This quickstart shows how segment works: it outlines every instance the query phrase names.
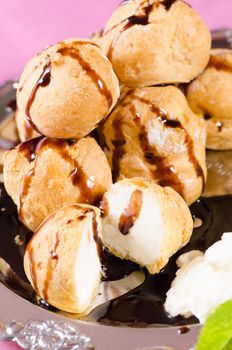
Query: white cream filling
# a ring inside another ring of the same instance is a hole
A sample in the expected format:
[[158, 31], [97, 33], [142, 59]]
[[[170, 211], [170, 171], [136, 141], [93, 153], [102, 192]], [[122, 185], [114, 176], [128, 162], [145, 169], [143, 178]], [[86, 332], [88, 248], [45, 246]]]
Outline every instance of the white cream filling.
[[170, 315], [174, 317], [180, 314], [186, 317], [194, 315], [203, 323], [209, 314], [213, 312], [220, 304], [232, 298], [232, 240], [232, 233], [225, 233], [223, 236], [221, 241], [217, 242], [208, 249], [205, 254], [199, 253], [195, 251], [187, 253], [180, 257], [177, 262], [180, 267], [170, 289], [167, 294], [167, 298], [165, 304], [165, 309]]
[[[153, 120], [150, 120], [146, 125], [146, 129], [148, 133], [148, 139], [150, 144], [155, 146], [159, 149], [164, 151], [165, 154], [172, 153], [170, 154], [177, 153], [181, 153], [186, 151], [185, 138], [183, 133], [176, 129], [170, 128], [165, 128], [162, 124], [162, 122], [159, 123], [161, 124], [157, 124], [157, 119]], [[175, 139], [178, 132], [179, 134], [179, 142], [175, 142]]]
[[103, 239], [105, 243], [119, 253], [121, 257], [127, 258], [129, 257], [144, 265], [148, 265], [154, 263], [160, 256], [162, 242], [165, 235], [165, 225], [159, 204], [152, 193], [145, 189], [141, 189], [142, 193], [142, 207], [139, 216], [134, 223], [128, 234], [124, 235], [121, 233], [118, 227], [120, 218], [123, 212], [129, 205], [132, 193], [139, 188], [132, 185], [116, 183], [105, 196], [109, 204], [109, 215], [103, 219]]
[[92, 222], [90, 222], [85, 231], [82, 235], [79, 245], [76, 260], [75, 272], [76, 290], [76, 294], [77, 304], [80, 309], [80, 312], [84, 311], [89, 305], [87, 304], [90, 302], [97, 285], [101, 271], [101, 265], [97, 249], [96, 243], [93, 236], [92, 227]]

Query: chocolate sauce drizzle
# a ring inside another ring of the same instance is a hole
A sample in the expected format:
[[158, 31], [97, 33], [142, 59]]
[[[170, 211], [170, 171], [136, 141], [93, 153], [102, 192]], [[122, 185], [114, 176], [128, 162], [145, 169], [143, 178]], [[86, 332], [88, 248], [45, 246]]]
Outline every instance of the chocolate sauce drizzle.
[[[57, 251], [60, 241], [59, 237], [59, 233], [57, 231], [56, 236], [56, 241], [54, 247], [51, 251], [50, 253], [52, 258], [53, 259], [58, 260], [58, 256]], [[72, 222], [72, 220], [70, 220], [69, 219], [68, 224]]]
[[34, 160], [36, 156], [36, 150], [39, 143], [40, 142], [41, 142], [43, 138], [42, 136], [40, 137], [31, 139], [24, 142], [19, 145], [18, 148], [21, 153], [23, 153], [24, 157], [30, 162]]
[[[42, 142], [43, 137], [39, 137], [37, 138], [28, 140], [18, 146], [20, 151], [29, 162], [35, 161], [37, 153], [37, 148], [39, 143]], [[22, 207], [23, 209], [23, 203], [28, 194], [30, 190], [31, 182], [35, 173], [35, 162], [33, 166], [33, 167], [24, 177], [22, 182], [22, 186], [20, 194], [20, 198], [19, 215], [20, 220], [23, 221], [24, 217]]]
[[24, 123], [24, 136], [25, 140], [28, 140], [32, 138], [33, 134], [33, 129], [30, 124], [29, 124], [27, 120], [25, 120]]
[[123, 212], [120, 217], [119, 221], [119, 225], [118, 227], [120, 232], [124, 235], [125, 235], [129, 234], [130, 230], [133, 226], [138, 217], [139, 217], [142, 206], [142, 192], [139, 190], [135, 190], [132, 194], [130, 200], [129, 205]]
[[228, 62], [219, 56], [212, 56], [207, 67], [208, 68], [214, 68], [219, 71], [224, 71], [230, 73], [232, 73], [232, 64], [229, 62]]
[[80, 202], [91, 204], [98, 204], [100, 200], [96, 195], [94, 189], [94, 183], [90, 186], [88, 177], [80, 165], [71, 156], [65, 146], [71, 141], [69, 141], [39, 137], [34, 139], [29, 140], [19, 145], [19, 149], [23, 152], [24, 156], [30, 161], [34, 161], [33, 168], [24, 176], [20, 198], [20, 202], [19, 217], [23, 222], [23, 204], [30, 190], [31, 183], [33, 178], [35, 174], [38, 155], [47, 147], [52, 148], [66, 161], [73, 167], [73, 171], [69, 174], [74, 186], [78, 187], [80, 192], [79, 199]]
[[[112, 174], [113, 182], [116, 182], [118, 177], [120, 174], [120, 164], [121, 160], [126, 152], [125, 147], [126, 141], [123, 132], [122, 128], [123, 124], [124, 115], [118, 112], [113, 120], [112, 124], [114, 131], [114, 138], [112, 141], [112, 143], [114, 147], [112, 158]], [[133, 94], [134, 90], [130, 90], [122, 96], [121, 97], [120, 101], [122, 105], [123, 106], [128, 105], [128, 102], [124, 102], [127, 98]]]
[[181, 334], [185, 334], [189, 332], [190, 330], [190, 328], [186, 326], [182, 326], [184, 327], [180, 327], [178, 331], [180, 335]]
[[[65, 47], [58, 50], [58, 54], [59, 53], [65, 56], [69, 56], [78, 61], [79, 64], [86, 73], [89, 76], [96, 86], [99, 92], [107, 99], [109, 109], [111, 107], [113, 102], [113, 98], [111, 93], [107, 87], [106, 83], [104, 81], [96, 71], [92, 68], [88, 62], [84, 60], [80, 53], [79, 49], [71, 46], [72, 47]], [[79, 41], [78, 44], [80, 44]]]
[[98, 224], [96, 214], [94, 210], [91, 211], [93, 216], [92, 219], [92, 224], [93, 236], [97, 247], [98, 255], [100, 259], [102, 264], [103, 264], [104, 256], [104, 254], [102, 242], [99, 236]]
[[39, 77], [35, 85], [32, 90], [26, 106], [26, 110], [25, 112], [27, 121], [34, 130], [40, 134], [41, 134], [40, 130], [38, 128], [34, 123], [32, 120], [30, 110], [31, 112], [31, 108], [36, 96], [37, 92], [40, 87], [45, 87], [49, 85], [51, 78], [51, 64], [50, 57], [48, 61], [44, 66], [42, 72]]
[[204, 118], [206, 121], [212, 119], [212, 116], [210, 114], [206, 113], [204, 114]]
[[219, 121], [217, 123], [216, 121], [216, 126], [218, 130], [218, 132], [221, 132], [223, 128], [224, 124], [223, 122]]
[[112, 27], [108, 30], [103, 33], [103, 36], [107, 35], [111, 31], [124, 23], [123, 27], [120, 30], [118, 34], [113, 40], [108, 50], [107, 57], [111, 60], [116, 43], [121, 35], [121, 34], [135, 25], [140, 25], [145, 26], [150, 23], [149, 22], [149, 16], [152, 11], [154, 7], [158, 7], [161, 5], [163, 5], [167, 11], [170, 9], [176, 0], [162, 0], [164, 1], [157, 0], [150, 3], [150, 1], [146, 0], [144, 0], [138, 7], [135, 12], [135, 14], [125, 19]]
[[159, 185], [164, 187], [169, 186], [176, 190], [184, 198], [184, 191], [183, 186], [178, 176], [175, 171], [175, 168], [171, 165], [167, 164], [165, 157], [160, 156], [155, 146], [150, 144], [148, 138], [148, 134], [145, 126], [141, 122], [140, 118], [136, 116], [135, 121], [140, 129], [139, 135], [138, 136], [140, 144], [144, 154], [144, 158], [147, 163], [151, 166], [155, 166], [155, 168], [150, 170], [152, 176]]
[[[194, 153], [194, 145], [193, 141], [191, 137], [180, 121], [171, 119], [167, 112], [156, 105], [154, 101], [152, 102], [143, 98], [136, 97], [136, 99], [138, 99], [142, 102], [147, 104], [150, 105], [150, 109], [158, 116], [158, 120], [160, 120], [164, 126], [171, 128], [177, 128], [184, 132], [185, 136], [185, 142], [187, 149], [189, 161], [191, 162], [194, 168], [197, 177], [201, 177], [202, 179], [203, 189], [205, 185], [205, 179], [204, 174], [202, 168], [199, 163], [199, 162]], [[171, 165], [171, 169], [173, 168]]]
[[[113, 100], [112, 95], [105, 82], [96, 71], [92, 68], [88, 62], [84, 60], [80, 53], [79, 48], [71, 46], [70, 47], [67, 46], [60, 48], [57, 52], [65, 56], [69, 56], [78, 61], [79, 64], [82, 68], [95, 84], [98, 90], [107, 100], [109, 108], [112, 106]], [[47, 57], [47, 61], [43, 68], [42, 72], [39, 77], [35, 85], [32, 90], [26, 106], [26, 110], [25, 112], [27, 121], [32, 128], [33, 129], [40, 134], [42, 134], [38, 127], [34, 123], [32, 120], [30, 111], [33, 103], [36, 97], [37, 92], [40, 87], [45, 87], [49, 85], [51, 80], [52, 57]], [[94, 46], [98, 46], [94, 43], [82, 41], [76, 41], [75, 44], [82, 45], [87, 43]], [[27, 139], [33, 133], [25, 123], [26, 133], [28, 134]], [[65, 45], [65, 43], [60, 43], [61, 45]], [[23, 86], [18, 90], [21, 91]]]
[[[184, 196], [184, 192], [183, 185], [178, 176], [173, 165], [167, 163], [167, 158], [160, 155], [155, 146], [150, 144], [147, 131], [145, 125], [142, 124], [141, 120], [136, 111], [136, 108], [132, 101], [136, 100], [149, 106], [150, 110], [156, 115], [158, 119], [165, 127], [179, 129], [185, 134], [185, 142], [187, 149], [188, 157], [194, 168], [197, 177], [202, 177], [202, 186], [204, 187], [205, 183], [205, 179], [203, 171], [194, 153], [194, 145], [193, 140], [179, 120], [171, 119], [167, 112], [156, 105], [155, 102], [140, 96], [134, 95], [134, 90], [130, 90], [124, 97], [121, 102], [124, 107], [128, 105], [131, 114], [140, 131], [138, 135], [140, 145], [143, 151], [145, 161], [150, 165], [156, 167], [150, 169], [152, 175], [157, 182], [162, 186], [169, 186], [173, 188], [182, 196]], [[113, 171], [113, 180], [116, 181], [120, 173], [120, 162], [126, 152], [125, 149], [126, 140], [122, 131], [123, 123], [123, 118], [124, 116], [119, 113], [116, 114], [112, 123], [114, 130], [115, 137], [112, 141], [114, 148], [112, 159]], [[129, 95], [130, 99], [128, 103], [126, 100]]]
[[63, 159], [67, 161], [72, 165], [73, 165], [74, 170], [71, 172], [70, 176], [72, 180], [74, 186], [76, 186], [80, 189], [79, 201], [83, 203], [93, 204], [97, 204], [100, 200], [95, 198], [94, 189], [94, 183], [93, 186], [89, 186], [89, 179], [83, 169], [77, 162], [77, 161], [72, 158], [69, 153], [65, 148], [65, 143], [66, 145], [68, 141], [56, 140], [52, 140], [46, 139], [45, 138], [44, 143], [46, 142], [49, 146], [54, 148], [61, 155]]
[[24, 176], [22, 185], [22, 189], [20, 193], [20, 199], [19, 214], [19, 218], [23, 223], [24, 218], [23, 209], [23, 204], [26, 197], [27, 197], [30, 190], [30, 186], [33, 178], [35, 174], [34, 169], [32, 169]]
[[111, 141], [114, 147], [114, 149], [112, 159], [113, 168], [112, 173], [112, 177], [114, 182], [116, 181], [120, 173], [120, 162], [126, 152], [124, 147], [126, 143], [122, 130], [122, 127], [120, 117], [119, 118], [115, 118], [113, 122], [113, 126], [115, 135], [115, 139]]
[[[59, 258], [57, 251], [60, 243], [60, 237], [58, 231], [55, 236], [55, 242], [51, 242], [53, 247], [50, 252], [50, 257], [47, 264], [46, 270], [46, 274], [43, 285], [42, 294], [43, 298], [45, 302], [49, 302], [49, 297], [48, 293], [50, 284], [52, 280]], [[101, 240], [98, 233], [98, 225], [95, 210], [89, 209], [84, 210], [82, 214], [78, 217], [78, 221], [84, 219], [88, 213], [92, 213], [92, 223], [93, 237], [96, 243], [97, 248], [99, 257], [103, 262], [104, 258], [103, 246]], [[34, 251], [32, 245], [33, 237], [27, 246], [27, 251], [29, 255], [30, 267], [30, 271], [32, 278], [34, 289], [38, 292], [37, 280], [36, 269], [38, 267], [34, 258]], [[50, 220], [51, 216], [49, 216], [43, 223], [40, 227], [40, 229]], [[68, 220], [67, 224], [69, 224], [74, 220]]]
[[163, 0], [162, 3], [166, 10], [168, 11], [177, 0]]

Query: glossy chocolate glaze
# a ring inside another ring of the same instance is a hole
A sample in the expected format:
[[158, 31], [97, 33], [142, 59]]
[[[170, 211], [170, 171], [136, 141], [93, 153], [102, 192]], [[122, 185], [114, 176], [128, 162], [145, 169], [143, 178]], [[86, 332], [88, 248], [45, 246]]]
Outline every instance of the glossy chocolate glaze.
[[[191, 207], [192, 214], [196, 217], [201, 219], [203, 223], [201, 227], [195, 228], [193, 235], [188, 245], [181, 250], [172, 258], [167, 266], [162, 270], [160, 274], [153, 276], [147, 274], [145, 282], [134, 290], [115, 300], [100, 306], [91, 312], [89, 319], [101, 322], [107, 324], [128, 324], [133, 326], [154, 324], [181, 325], [193, 323], [198, 321], [194, 318], [185, 319], [181, 317], [172, 318], [167, 315], [163, 307], [167, 290], [168, 290], [177, 270], [175, 262], [177, 257], [182, 253], [194, 249], [198, 249], [204, 251], [215, 242], [220, 239], [222, 234], [226, 232], [232, 231], [232, 195], [207, 198], [202, 198]], [[16, 207], [5, 191], [3, 184], [1, 184], [0, 209], [0, 256], [6, 260], [19, 277], [27, 281], [23, 268], [23, 254], [27, 243], [32, 234], [18, 221]], [[140, 269], [138, 265], [117, 258], [113, 256], [106, 250], [103, 251], [103, 261], [105, 273], [105, 280], [116, 280], [124, 277], [134, 271]], [[27, 299], [38, 303], [31, 290], [24, 290], [18, 281], [9, 276], [9, 280], [2, 281], [9, 287]], [[15, 238], [18, 234], [22, 242], [18, 247], [15, 242]], [[34, 282], [36, 288], [36, 275], [32, 265], [32, 269], [34, 276]], [[48, 305], [42, 304], [42, 307], [48, 308]]]
[[125, 208], [120, 217], [119, 221], [119, 225], [118, 227], [120, 232], [124, 235], [125, 235], [129, 234], [130, 230], [139, 216], [141, 211], [142, 205], [142, 192], [139, 190], [135, 190], [131, 195], [129, 206]]

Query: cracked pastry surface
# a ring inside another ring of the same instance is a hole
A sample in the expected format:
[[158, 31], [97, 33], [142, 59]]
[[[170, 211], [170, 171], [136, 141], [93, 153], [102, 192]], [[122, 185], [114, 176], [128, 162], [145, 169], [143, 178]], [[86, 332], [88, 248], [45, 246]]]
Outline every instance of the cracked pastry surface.
[[24, 116], [33, 129], [41, 134], [53, 138], [79, 138], [85, 136], [97, 127], [98, 123], [107, 116], [114, 106], [119, 96], [119, 84], [116, 76], [109, 61], [98, 46], [89, 40], [79, 39], [69, 39], [52, 46], [33, 58], [27, 65], [24, 70], [20, 79], [17, 94], [17, 103], [20, 114], [20, 119]]
[[37, 294], [52, 305], [62, 310], [73, 313], [83, 313], [90, 305], [97, 292], [100, 283], [101, 273], [101, 264], [98, 249], [98, 235], [101, 229], [100, 212], [98, 208], [87, 205], [76, 205], [74, 204], [60, 209], [46, 219], [38, 229], [32, 238], [27, 247], [24, 258], [24, 266], [26, 274]]
[[232, 141], [231, 137], [232, 129], [232, 93], [231, 95], [232, 87], [232, 50], [228, 49], [213, 49], [211, 52], [211, 57], [208, 65], [205, 71], [188, 86], [187, 91], [187, 98], [192, 109], [196, 112], [205, 116], [207, 128], [207, 148], [223, 150], [232, 149]]
[[115, 255], [123, 259], [131, 260], [142, 266], [146, 266], [150, 274], [158, 273], [167, 263], [170, 257], [178, 250], [189, 241], [193, 228], [193, 223], [190, 211], [184, 200], [172, 189], [168, 187], [163, 188], [151, 181], [140, 178], [133, 178], [120, 181], [112, 185], [108, 191], [104, 194], [103, 200], [101, 205], [103, 213], [102, 228], [102, 240], [105, 246]]
[[4, 181], [7, 192], [12, 197], [18, 208], [20, 219], [30, 230], [35, 231], [44, 219], [51, 213], [67, 204], [74, 203], [83, 203], [94, 204], [99, 201], [112, 182], [110, 168], [104, 153], [93, 138], [87, 137], [74, 142], [69, 142], [61, 140], [42, 138], [30, 140], [21, 144], [14, 149], [5, 153], [4, 160]]
[[172, 86], [165, 87], [150, 87], [124, 90], [120, 101], [103, 126], [103, 132], [106, 144], [105, 151], [112, 169], [114, 181], [139, 176], [153, 180], [162, 186], [169, 186], [174, 189], [190, 204], [200, 197], [206, 180], [205, 146], [206, 138], [205, 122], [202, 117], [195, 115], [189, 107], [185, 97], [180, 90]]
[[203, 71], [209, 60], [210, 55], [211, 39], [210, 33], [207, 27], [198, 15], [189, 5], [182, 1], [150, 0], [123, 1], [114, 12], [106, 25], [103, 33], [94, 40], [100, 45], [111, 61], [114, 69], [119, 79], [123, 84], [134, 87], [173, 83], [188, 82], [197, 76]]

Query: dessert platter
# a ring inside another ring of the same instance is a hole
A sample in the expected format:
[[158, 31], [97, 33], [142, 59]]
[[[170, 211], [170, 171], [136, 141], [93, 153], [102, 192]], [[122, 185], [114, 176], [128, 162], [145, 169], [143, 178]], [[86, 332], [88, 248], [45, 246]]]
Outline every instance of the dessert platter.
[[72, 38], [52, 45], [34, 57], [26, 66], [18, 82], [8, 82], [0, 90], [0, 281], [1, 311], [0, 338], [14, 339], [25, 349], [46, 349], [152, 350], [167, 349], [186, 350], [194, 347], [202, 324], [218, 305], [232, 298], [232, 293], [229, 279], [232, 242], [232, 91], [232, 34], [229, 29], [211, 33], [194, 9], [181, 0], [130, 0], [122, 2], [112, 15], [104, 29], [88, 39]]

